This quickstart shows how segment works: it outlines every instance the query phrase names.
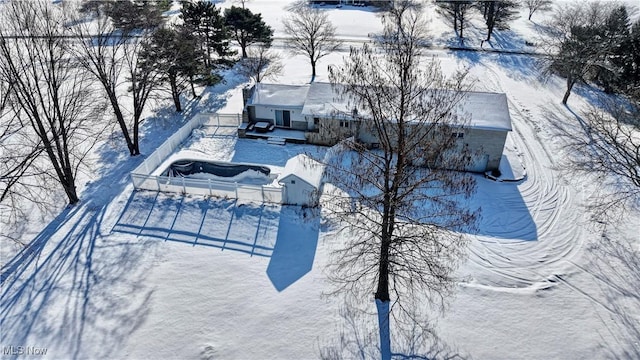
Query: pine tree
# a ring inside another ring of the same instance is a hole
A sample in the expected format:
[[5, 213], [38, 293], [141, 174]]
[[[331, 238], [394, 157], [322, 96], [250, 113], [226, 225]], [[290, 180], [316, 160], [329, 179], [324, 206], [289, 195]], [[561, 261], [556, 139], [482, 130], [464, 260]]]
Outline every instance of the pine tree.
[[516, 18], [517, 14], [518, 3], [513, 0], [492, 0], [490, 1], [480, 1], [479, 6], [485, 20], [487, 27], [487, 37], [484, 41], [490, 41], [494, 30], [494, 28], [503, 29], [509, 29], [508, 22]]
[[218, 56], [223, 58], [234, 54], [229, 48], [229, 33], [224, 23], [224, 18], [221, 14], [220, 9], [216, 8], [213, 3], [199, 1], [197, 2], [183, 2], [180, 16], [184, 22], [184, 26], [201, 40], [200, 47], [207, 54], [204, 58], [204, 65], [210, 68], [212, 52], [215, 52]]
[[111, 18], [115, 27], [125, 32], [129, 32], [141, 29], [153, 29], [159, 26], [163, 22], [162, 13], [156, 2], [152, 1], [134, 0], [122, 0], [108, 3], [105, 9], [106, 14]]
[[452, 22], [452, 24], [457, 36], [462, 39], [464, 36], [464, 29], [468, 22], [468, 13], [473, 5], [473, 1], [452, 1], [438, 0], [436, 3], [438, 7], [437, 11]]
[[622, 78], [626, 80], [623, 91], [637, 102], [640, 103], [640, 18], [632, 25], [628, 41], [625, 42], [625, 48], [624, 52], [627, 56], [628, 60], [624, 69]]
[[589, 74], [594, 72], [598, 68], [603, 66], [608, 51], [602, 41], [601, 31], [600, 27], [581, 25], [576, 25], [571, 28], [570, 33], [567, 38], [563, 41], [558, 52], [554, 57], [552, 61], [551, 68], [557, 74], [566, 78], [567, 88], [562, 100], [565, 105], [574, 85], [579, 82], [586, 82], [589, 78]]
[[158, 72], [158, 82], [168, 83], [172, 98], [177, 112], [181, 112], [182, 108], [180, 100], [180, 96], [186, 87], [186, 82], [189, 81], [192, 87], [192, 91], [195, 97], [195, 91], [193, 87], [193, 80], [197, 75], [202, 74], [207, 70], [202, 67], [202, 62], [203, 53], [198, 45], [198, 39], [187, 29], [183, 27], [177, 27], [173, 28], [162, 28], [157, 30], [153, 35], [150, 41], [144, 45], [141, 55], [142, 59], [140, 66], [144, 70]]
[[626, 7], [622, 5], [612, 10], [606, 20], [604, 28], [602, 30], [602, 41], [609, 47], [607, 59], [603, 66], [599, 67], [593, 77], [593, 81], [602, 86], [605, 92], [611, 93], [618, 89], [623, 88], [625, 80], [623, 77], [624, 70], [630, 59], [630, 54], [626, 53], [627, 47], [624, 43], [629, 41], [630, 37], [629, 27], [630, 23]]
[[272, 43], [273, 32], [272, 28], [265, 23], [262, 19], [261, 14], [254, 14], [248, 9], [233, 6], [225, 10], [225, 23], [231, 32], [233, 38], [241, 48], [243, 58], [247, 57], [246, 49], [250, 44], [261, 43], [268, 47]]

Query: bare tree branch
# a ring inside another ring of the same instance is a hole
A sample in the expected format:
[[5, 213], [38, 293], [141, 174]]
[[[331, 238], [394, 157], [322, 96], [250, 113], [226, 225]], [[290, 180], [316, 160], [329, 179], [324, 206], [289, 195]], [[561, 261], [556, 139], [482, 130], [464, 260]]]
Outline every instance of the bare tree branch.
[[566, 163], [564, 168], [574, 176], [596, 176], [604, 186], [600, 188], [596, 198], [589, 202], [589, 206], [598, 217], [618, 215], [622, 212], [640, 209], [640, 108], [637, 104], [629, 105], [601, 98], [602, 108], [591, 106], [578, 119], [578, 124], [566, 124], [560, 121], [556, 122], [556, 131], [563, 140], [570, 157]]
[[[6, 153], [15, 156], [3, 176], [6, 185], [2, 199], [6, 199], [6, 189], [14, 186], [19, 182], [26, 186], [35, 184], [21, 181], [29, 174], [45, 176], [55, 180], [64, 190], [71, 205], [79, 201], [75, 183], [76, 176], [86, 157], [98, 139], [104, 126], [99, 125], [100, 115], [103, 111], [100, 101], [96, 99], [88, 73], [79, 70], [65, 37], [67, 29], [64, 25], [67, 19], [63, 10], [52, 6], [44, 1], [12, 1], [2, 6], [2, 21], [5, 26], [0, 32], [0, 78], [10, 85], [8, 94], [12, 113], [2, 117], [9, 129], [12, 119], [20, 118], [20, 127], [2, 143], [9, 147], [20, 138], [28, 148], [21, 152]], [[47, 156], [48, 166], [38, 163], [38, 170], [26, 170], [35, 167], [40, 154]], [[6, 35], [18, 35], [21, 37], [8, 39]], [[38, 139], [33, 142], [26, 139]]]
[[306, 55], [309, 59], [312, 70], [312, 80], [316, 75], [316, 65], [318, 60], [335, 51], [340, 47], [341, 43], [336, 37], [335, 33], [336, 29], [329, 19], [326, 13], [318, 9], [300, 5], [290, 10], [290, 14], [284, 20], [285, 33], [289, 36], [288, 43], [292, 48], [294, 52]]
[[[343, 66], [330, 68], [330, 78], [335, 90], [355, 108], [351, 115], [359, 121], [359, 134], [367, 133], [379, 142], [379, 149], [370, 149], [352, 138], [335, 147], [326, 160], [328, 181], [337, 186], [326, 206], [331, 219], [345, 228], [344, 245], [334, 253], [336, 261], [330, 266], [330, 276], [338, 292], [345, 292], [361, 299], [370, 296], [375, 288], [375, 299], [382, 304], [390, 304], [397, 327], [414, 326], [419, 310], [414, 307], [414, 299], [426, 300], [434, 306], [443, 310], [454, 289], [455, 279], [453, 273], [465, 253], [466, 237], [453, 230], [472, 229], [478, 213], [461, 204], [475, 190], [475, 182], [469, 174], [444, 169], [462, 169], [468, 160], [464, 145], [450, 135], [452, 130], [464, 127], [465, 119], [458, 117], [455, 110], [464, 98], [466, 88], [464, 71], [450, 78], [443, 75], [436, 61], [422, 62], [422, 45], [427, 35], [418, 7], [414, 3], [400, 1], [384, 17], [384, 31], [376, 50], [366, 45], [360, 49], [352, 49]], [[389, 315], [379, 308], [381, 339], [381, 347], [385, 346]]]
[[283, 65], [281, 61], [281, 57], [277, 54], [269, 51], [269, 47], [263, 45], [259, 45], [256, 47], [249, 47], [247, 50], [248, 57], [240, 60], [239, 73], [250, 78], [255, 82], [258, 83], [265, 79], [274, 78], [280, 75], [283, 69]]

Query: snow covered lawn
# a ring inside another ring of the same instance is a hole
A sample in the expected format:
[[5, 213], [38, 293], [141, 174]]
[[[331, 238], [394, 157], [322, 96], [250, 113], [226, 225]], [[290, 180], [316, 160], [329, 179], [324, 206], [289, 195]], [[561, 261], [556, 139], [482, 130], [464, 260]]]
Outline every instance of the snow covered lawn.
[[[325, 296], [332, 289], [324, 273], [332, 249], [347, 236], [324, 223], [319, 210], [183, 195], [134, 191], [126, 174], [142, 160], [117, 157], [107, 143], [103, 149], [104, 166], [82, 190], [83, 203], [63, 211], [50, 222], [27, 224], [23, 240], [32, 245], [14, 258], [3, 260], [0, 300], [0, 346], [48, 348], [47, 359], [147, 358], [154, 359], [311, 359], [336, 349], [348, 358], [372, 357], [377, 343], [373, 299], [362, 299], [358, 307], [369, 307], [371, 314], [354, 314], [341, 296]], [[460, 268], [461, 284], [448, 312], [423, 321], [433, 323], [439, 336], [439, 345], [416, 352], [422, 354], [457, 355], [479, 359], [539, 359], [640, 358], [640, 266], [639, 213], [604, 231], [597, 231], [585, 207], [600, 186], [594, 178], [572, 178], [563, 171], [564, 151], [553, 129], [553, 122], [576, 124], [575, 114], [589, 102], [589, 88], [579, 87], [566, 108], [559, 103], [565, 86], [561, 78], [542, 81], [534, 58], [528, 56], [462, 52], [432, 51], [427, 55], [440, 60], [445, 71], [468, 66], [475, 90], [506, 92], [514, 127], [509, 146], [526, 167], [526, 176], [518, 182], [495, 182], [478, 176], [478, 190], [469, 205], [483, 208], [478, 234], [472, 234], [468, 261]], [[304, 145], [269, 145], [263, 140], [238, 139], [233, 133], [212, 128], [195, 131], [180, 150], [159, 167], [164, 169], [175, 156], [282, 166], [300, 152], [322, 157], [326, 148]], [[238, 98], [244, 80], [229, 74], [227, 81], [206, 93], [187, 116], [199, 111], [239, 112]], [[333, 9], [330, 16], [338, 22], [340, 35], [362, 38], [380, 28], [374, 13], [364, 9]], [[167, 115], [159, 110], [147, 124], [146, 149], [152, 149], [180, 125], [166, 122]], [[310, 71], [304, 58], [283, 53], [287, 58], [281, 83], [305, 83]], [[276, 27], [288, 2], [283, 0], [256, 1], [247, 3]], [[495, 37], [516, 45], [534, 36], [535, 27], [521, 19], [512, 31]], [[445, 24], [434, 15], [434, 35], [445, 42], [449, 39]], [[340, 62], [344, 52], [323, 58], [318, 69]], [[410, 353], [412, 349], [394, 344], [394, 351]], [[323, 69], [317, 79], [325, 81], [327, 74]]]

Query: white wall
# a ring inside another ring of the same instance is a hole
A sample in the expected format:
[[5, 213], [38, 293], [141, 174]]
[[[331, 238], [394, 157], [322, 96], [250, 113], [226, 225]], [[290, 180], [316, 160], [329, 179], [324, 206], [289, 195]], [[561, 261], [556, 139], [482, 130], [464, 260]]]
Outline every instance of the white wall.
[[255, 114], [257, 120], [262, 119], [267, 119], [273, 122], [275, 121], [275, 110], [289, 110], [291, 113], [291, 121], [300, 121], [304, 122], [305, 120], [304, 116], [302, 116], [302, 107], [297, 108], [289, 107], [290, 108], [285, 107], [269, 106], [258, 105], [254, 105], [255, 107]]
[[306, 182], [294, 175], [289, 175], [280, 181], [285, 187], [285, 203], [293, 205], [300, 205], [313, 206], [317, 205], [318, 198], [317, 195], [317, 190]]

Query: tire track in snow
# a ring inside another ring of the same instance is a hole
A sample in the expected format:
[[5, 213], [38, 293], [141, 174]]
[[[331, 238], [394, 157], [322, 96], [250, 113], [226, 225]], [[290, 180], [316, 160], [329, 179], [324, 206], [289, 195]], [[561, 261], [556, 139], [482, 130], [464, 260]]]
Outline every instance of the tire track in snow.
[[[558, 180], [563, 178], [555, 168], [554, 156], [539, 133], [541, 127], [537, 122], [545, 119], [532, 119], [528, 111], [523, 111], [515, 93], [502, 87], [500, 76], [489, 64], [483, 64], [483, 83], [488, 91], [500, 91], [507, 94], [512, 120], [513, 130], [510, 136], [522, 155], [527, 169], [527, 178], [519, 184], [504, 183], [499, 186], [514, 186], [524, 202], [535, 225], [535, 241], [520, 240], [528, 234], [521, 232], [527, 218], [517, 217], [507, 211], [503, 212], [509, 219], [509, 223], [502, 232], [491, 228], [488, 236], [486, 231], [482, 231], [483, 235], [476, 235], [470, 247], [469, 259], [473, 273], [469, 274], [473, 279], [472, 284], [483, 286], [509, 288], [546, 288], [556, 283], [556, 275], [565, 273], [570, 265], [570, 260], [578, 254], [582, 246], [582, 238], [579, 223], [580, 216], [575, 210], [578, 206], [572, 189]], [[509, 205], [520, 201], [512, 194], [513, 198], [501, 199]]]

